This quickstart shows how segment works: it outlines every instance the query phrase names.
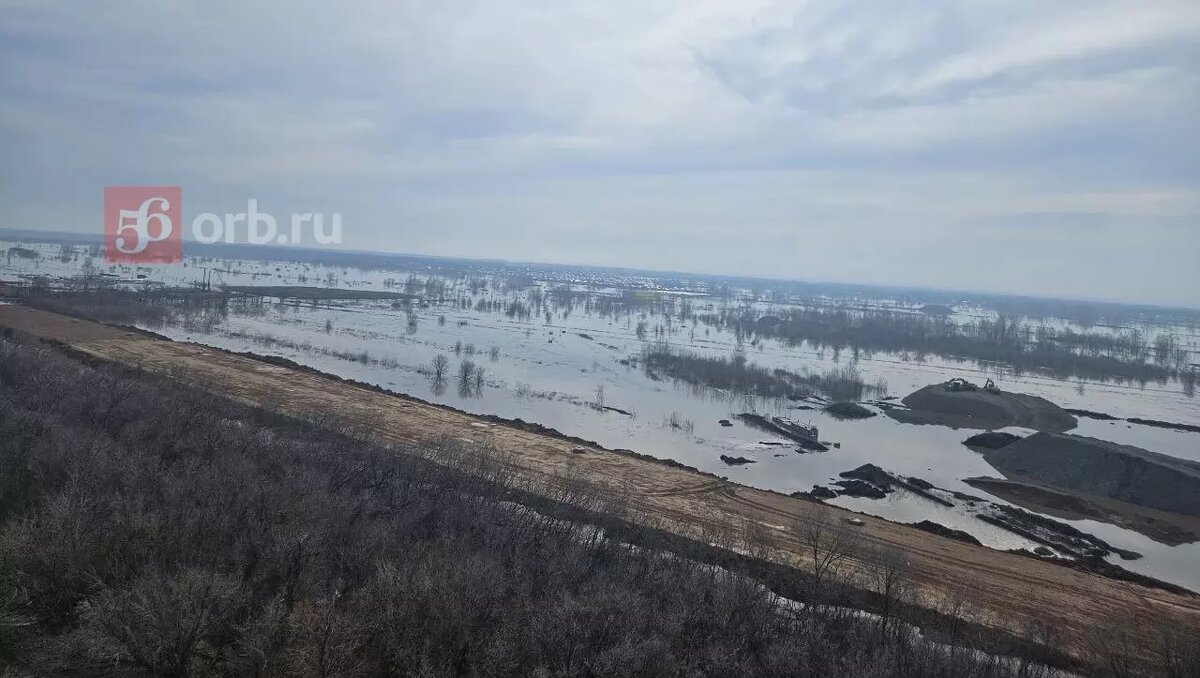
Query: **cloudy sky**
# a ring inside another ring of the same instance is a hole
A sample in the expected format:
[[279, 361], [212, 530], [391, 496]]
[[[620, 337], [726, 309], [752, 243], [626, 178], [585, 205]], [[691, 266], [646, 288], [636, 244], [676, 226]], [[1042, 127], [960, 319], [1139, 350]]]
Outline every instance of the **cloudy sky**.
[[1200, 3], [1195, 0], [929, 0], [921, 2], [719, 0], [606, 2], [566, 0], [317, 3], [0, 0], [0, 227], [99, 232], [103, 185], [176, 184], [183, 186], [185, 218], [202, 211], [242, 211], [251, 196], [270, 212], [340, 211], [349, 248], [873, 283], [889, 283], [1200, 306]]

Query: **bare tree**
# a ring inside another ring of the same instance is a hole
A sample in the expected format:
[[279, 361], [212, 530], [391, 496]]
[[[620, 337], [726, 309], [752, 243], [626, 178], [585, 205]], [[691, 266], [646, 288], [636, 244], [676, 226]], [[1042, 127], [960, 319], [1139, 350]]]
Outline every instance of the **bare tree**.
[[432, 367], [432, 372], [434, 380], [444, 380], [447, 374], [449, 362], [446, 356], [439, 353], [433, 360]]
[[460, 363], [459, 374], [459, 379], [460, 383], [470, 383], [471, 380], [476, 368], [475, 363], [470, 360], [465, 360]]
[[476, 366], [474, 362], [470, 360], [463, 360], [460, 364], [458, 379], [458, 392], [461, 397], [470, 397], [475, 394], [473, 384], [476, 371]]
[[808, 604], [816, 604], [816, 600], [823, 587], [836, 572], [843, 562], [854, 555], [857, 544], [856, 533], [851, 532], [839, 522], [831, 509], [823, 506], [813, 511], [805, 518], [800, 519], [795, 528], [796, 534], [810, 560], [811, 579]]
[[907, 599], [911, 582], [911, 567], [907, 554], [892, 549], [878, 548], [872, 551], [867, 561], [867, 586], [880, 596], [881, 630], [886, 633], [891, 620], [897, 613], [897, 609]]

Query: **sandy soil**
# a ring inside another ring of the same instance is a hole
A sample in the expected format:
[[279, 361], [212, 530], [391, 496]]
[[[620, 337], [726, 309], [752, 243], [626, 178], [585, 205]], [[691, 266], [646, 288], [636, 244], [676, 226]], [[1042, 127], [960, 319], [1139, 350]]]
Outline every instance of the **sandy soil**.
[[[818, 505], [627, 454], [589, 447], [586, 453], [573, 452], [578, 443], [389, 394], [300, 369], [285, 367], [189, 343], [175, 343], [127, 330], [11, 305], [0, 307], [0, 327], [59, 342], [94, 358], [166, 373], [242, 401], [269, 406], [290, 414], [334, 413], [371, 427], [383, 442], [421, 445], [457, 438], [493, 445], [520, 478], [550, 487], [565, 477], [580, 476], [629, 505], [632, 519], [693, 536], [752, 520], [762, 525], [771, 542], [771, 559], [804, 567], [804, 549], [788, 528], [819, 509]], [[1151, 629], [1163, 622], [1200, 632], [1200, 598], [1113, 580], [1020, 556], [994, 551], [868, 516], [861, 516], [864, 524], [857, 528], [864, 546], [889, 546], [908, 554], [922, 601], [931, 606], [953, 595], [966, 598], [970, 619], [1020, 634], [1040, 623], [1056, 630], [1068, 645], [1082, 643], [1098, 620], [1112, 620], [1134, 630]], [[835, 508], [839, 519], [855, 515]]]

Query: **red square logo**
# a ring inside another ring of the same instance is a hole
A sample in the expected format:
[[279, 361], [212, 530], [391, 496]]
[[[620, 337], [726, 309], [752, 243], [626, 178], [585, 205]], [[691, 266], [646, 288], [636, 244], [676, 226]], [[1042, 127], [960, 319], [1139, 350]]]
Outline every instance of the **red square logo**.
[[108, 263], [176, 263], [182, 259], [182, 230], [181, 189], [177, 186], [112, 186], [104, 188], [104, 256]]

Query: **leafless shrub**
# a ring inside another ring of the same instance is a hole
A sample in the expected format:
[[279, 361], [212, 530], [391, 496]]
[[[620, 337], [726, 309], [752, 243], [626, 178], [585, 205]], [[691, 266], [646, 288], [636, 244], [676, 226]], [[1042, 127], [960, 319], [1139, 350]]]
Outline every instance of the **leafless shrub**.
[[1156, 630], [1153, 651], [1156, 656], [1158, 669], [1165, 678], [1194, 678], [1200, 675], [1200, 646], [1195, 635], [1186, 630], [1165, 622], [1160, 622]]
[[1091, 652], [1098, 658], [1108, 678], [1133, 678], [1139, 674], [1137, 657], [1139, 650], [1129, 629], [1113, 620], [1099, 620], [1089, 631], [1085, 640]]
[[741, 532], [741, 551], [750, 557], [757, 560], [765, 560], [770, 553], [771, 539], [769, 531], [760, 521], [748, 517], [743, 520]]

